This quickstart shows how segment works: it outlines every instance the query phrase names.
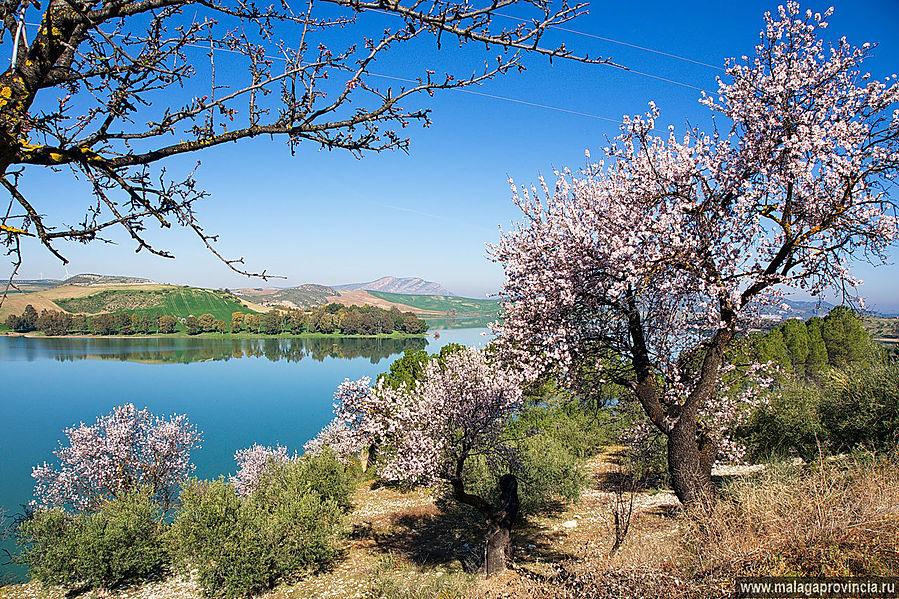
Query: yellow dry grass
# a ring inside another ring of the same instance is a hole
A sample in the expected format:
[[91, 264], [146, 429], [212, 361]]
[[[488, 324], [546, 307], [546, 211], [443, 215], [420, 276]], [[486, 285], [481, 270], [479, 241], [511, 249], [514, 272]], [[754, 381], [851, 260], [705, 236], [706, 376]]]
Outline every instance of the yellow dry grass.
[[388, 301], [371, 295], [368, 291], [362, 290], [341, 290], [337, 296], [330, 296], [326, 298], [328, 303], [336, 303], [347, 306], [355, 305], [360, 306], [371, 305], [388, 310], [395, 308], [404, 312], [412, 312], [418, 315], [446, 315], [442, 312], [429, 310], [424, 310], [407, 305]]
[[119, 285], [82, 286], [70, 285], [56, 287], [36, 292], [9, 294], [0, 307], [0, 320], [4, 320], [9, 314], [21, 314], [27, 305], [31, 305], [39, 312], [44, 309], [49, 310], [65, 312], [54, 300], [89, 296], [108, 290], [122, 290], [155, 291], [175, 288], [175, 286], [160, 284], [134, 285]]

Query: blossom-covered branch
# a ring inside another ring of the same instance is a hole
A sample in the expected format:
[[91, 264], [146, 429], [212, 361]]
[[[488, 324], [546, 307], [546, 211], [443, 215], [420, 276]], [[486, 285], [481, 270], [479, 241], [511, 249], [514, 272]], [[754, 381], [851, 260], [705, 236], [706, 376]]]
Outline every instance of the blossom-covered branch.
[[[418, 95], [476, 85], [512, 70], [523, 70], [523, 53], [595, 64], [611, 64], [607, 59], [576, 55], [562, 44], [545, 45], [547, 31], [585, 13], [586, 4], [535, 0], [505, 0], [480, 4], [468, 1], [372, 2], [335, 0], [263, 6], [250, 1], [188, 0], [129, 0], [114, 3], [85, 0], [50, 0], [42, 7], [28, 0], [0, 2], [0, 18], [16, 49], [11, 67], [0, 75], [0, 180], [11, 196], [0, 220], [0, 238], [15, 261], [21, 260], [19, 238], [31, 235], [65, 263], [59, 241], [99, 241], [109, 228], [122, 228], [141, 250], [170, 258], [171, 254], [150, 244], [147, 227], [180, 225], [194, 231], [210, 251], [239, 273], [269, 276], [245, 270], [242, 259], [227, 259], [215, 250], [216, 237], [205, 231], [195, 215], [195, 203], [205, 196], [192, 173], [171, 174], [152, 165], [164, 159], [246, 139], [280, 136], [294, 149], [301, 142], [356, 154], [408, 148], [409, 139], [400, 130], [415, 122], [429, 126], [428, 109], [411, 104]], [[80, 222], [63, 224], [34, 199], [27, 198], [21, 181], [27, 166], [42, 166], [84, 180], [93, 194]], [[420, 63], [452, 39], [452, 46], [473, 45], [486, 51], [466, 64], [462, 56], [449, 71], [438, 72]], [[388, 56], [410, 71], [375, 72]], [[524, 19], [514, 24], [497, 13], [515, 9]], [[28, 20], [40, 20], [36, 29], [28, 27]]]
[[69, 443], [54, 452], [60, 463], [58, 469], [45, 462], [33, 469], [32, 476], [36, 481], [35, 494], [38, 505], [44, 507], [73, 507], [79, 510], [95, 510], [107, 501], [121, 497], [143, 486], [149, 486], [164, 509], [170, 508], [180, 484], [194, 469], [189, 453], [200, 444], [201, 436], [194, 425], [190, 425], [185, 415], [176, 415], [167, 419], [155, 416], [146, 409], [137, 410], [133, 404], [124, 404], [113, 409], [111, 413], [99, 417], [96, 424], [89, 426], [82, 423], [64, 431]]

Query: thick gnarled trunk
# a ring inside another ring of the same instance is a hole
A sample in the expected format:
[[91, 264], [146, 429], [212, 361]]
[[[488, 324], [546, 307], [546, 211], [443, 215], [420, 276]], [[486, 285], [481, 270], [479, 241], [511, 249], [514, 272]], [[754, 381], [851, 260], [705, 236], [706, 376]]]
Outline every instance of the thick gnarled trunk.
[[484, 564], [486, 577], [490, 577], [500, 573], [505, 569], [512, 556], [512, 528], [518, 517], [520, 507], [517, 478], [511, 474], [501, 476], [498, 484], [499, 490], [499, 499], [494, 507], [481, 497], [467, 493], [461, 480], [455, 479], [451, 481], [455, 499], [460, 502], [476, 508], [487, 518], [487, 532], [485, 542]]
[[511, 533], [514, 522], [518, 516], [520, 506], [519, 502], [516, 477], [511, 474], [505, 474], [499, 481], [500, 498], [495, 510], [488, 519], [488, 527], [485, 550], [485, 569], [487, 578], [493, 576], [503, 571], [511, 559], [512, 553]]
[[668, 467], [672, 486], [679, 500], [686, 505], [707, 501], [715, 494], [711, 474], [715, 456], [714, 446], [697, 428], [695, 420], [691, 423], [681, 419], [667, 436]]

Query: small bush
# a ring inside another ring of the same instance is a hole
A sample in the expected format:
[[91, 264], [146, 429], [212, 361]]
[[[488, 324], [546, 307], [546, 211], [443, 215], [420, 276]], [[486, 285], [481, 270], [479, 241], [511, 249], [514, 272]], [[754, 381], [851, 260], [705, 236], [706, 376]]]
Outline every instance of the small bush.
[[164, 548], [162, 515], [151, 498], [152, 490], [145, 488], [118, 499], [108, 502], [98, 512], [72, 514], [57, 508], [35, 511], [21, 525], [18, 532], [18, 541], [23, 550], [16, 560], [27, 566], [33, 578], [43, 583], [69, 587], [86, 586], [110, 588], [127, 581], [144, 578], [160, 570], [167, 559]]
[[616, 434], [612, 415], [608, 409], [591, 409], [577, 401], [569, 400], [532, 407], [522, 413], [513, 426], [516, 431], [525, 432], [529, 430], [536, 430], [555, 439], [575, 458], [586, 458], [596, 455], [600, 449], [613, 441]]
[[[523, 514], [536, 513], [553, 505], [560, 500], [576, 501], [586, 485], [586, 476], [583, 469], [583, 461], [571, 455], [559, 440], [545, 433], [539, 433], [523, 439], [517, 444], [516, 460], [510, 465], [510, 471], [518, 477], [520, 509]], [[498, 501], [498, 484], [500, 476], [507, 472], [500, 469], [491, 468], [483, 457], [474, 457], [466, 461], [465, 481], [466, 489], [494, 504]]]
[[839, 451], [850, 450], [858, 446], [881, 451], [895, 450], [899, 441], [899, 362], [884, 358], [872, 366], [851, 367], [843, 371], [832, 371], [820, 408], [822, 421], [828, 432], [833, 449]]
[[239, 597], [271, 588], [280, 580], [300, 571], [325, 563], [336, 555], [334, 545], [342, 514], [348, 505], [352, 481], [332, 456], [314, 457], [305, 456], [280, 467], [274, 464], [262, 478], [256, 490], [247, 498], [240, 498], [231, 484], [224, 481], [191, 481], [181, 494], [181, 507], [172, 528], [170, 539], [172, 550], [182, 564], [197, 569], [200, 583], [208, 593]]
[[688, 514], [685, 529], [685, 548], [694, 568], [702, 572], [730, 576], [751, 574], [764, 575], [831, 576], [890, 576], [899, 570], [899, 483], [896, 476], [899, 466], [897, 459], [856, 455], [846, 459], [816, 464], [806, 470], [782, 465], [769, 468], [759, 476], [736, 481], [725, 489], [722, 500], [707, 508], [695, 509]]
[[815, 383], [789, 380], [784, 382], [779, 393], [772, 394], [769, 404], [758, 409], [753, 415], [749, 423], [739, 434], [746, 443], [748, 456], [752, 461], [772, 457], [788, 457], [799, 456], [809, 461], [819, 454], [819, 443], [824, 443], [829, 435], [822, 424], [819, 411], [823, 392]]

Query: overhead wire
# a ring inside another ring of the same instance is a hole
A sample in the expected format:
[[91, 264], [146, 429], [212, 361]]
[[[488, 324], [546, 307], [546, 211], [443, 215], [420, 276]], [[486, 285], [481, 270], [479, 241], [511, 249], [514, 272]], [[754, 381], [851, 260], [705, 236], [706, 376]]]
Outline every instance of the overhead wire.
[[[621, 120], [599, 115], [503, 95], [488, 93], [460, 87], [449, 88], [449, 90], [500, 101], [504, 101], [527, 106], [613, 123], [620, 124]], [[616, 44], [718, 70], [724, 70], [719, 67], [699, 61], [663, 51], [634, 44], [627, 42], [559, 26], [554, 25], [550, 28], [565, 32]], [[620, 70], [674, 85], [706, 93], [714, 93], [700, 87], [684, 82], [634, 69], [623, 65], [616, 65]], [[419, 82], [415, 79], [373, 72], [369, 72], [369, 76], [415, 84]], [[495, 16], [524, 22], [528, 20], [496, 12]], [[265, 54], [263, 58], [288, 62], [286, 58], [282, 56]], [[221, 47], [215, 51], [243, 54], [237, 50]], [[208, 51], [207, 47], [196, 44], [185, 44], [185, 47], [190, 47]], [[376, 9], [372, 11], [392, 16], [400, 16], [383, 10]], [[25, 25], [39, 27], [39, 23], [24, 23]]]

